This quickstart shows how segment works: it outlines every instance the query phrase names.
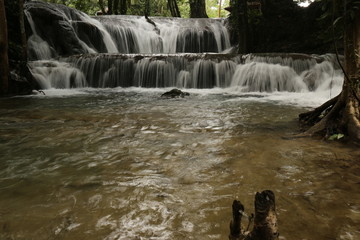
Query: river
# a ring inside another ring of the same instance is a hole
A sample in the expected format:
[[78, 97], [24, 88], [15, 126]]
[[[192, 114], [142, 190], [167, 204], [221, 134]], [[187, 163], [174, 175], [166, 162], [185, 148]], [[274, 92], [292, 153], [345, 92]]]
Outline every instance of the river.
[[[245, 206], [247, 216], [254, 212], [254, 197], [257, 192], [269, 189], [275, 193], [280, 240], [360, 240], [360, 151], [358, 146], [310, 138], [290, 138], [299, 132], [297, 115], [317, 106], [340, 93], [344, 77], [336, 57], [332, 54], [318, 55], [272, 53], [241, 55], [233, 54], [235, 49], [231, 44], [226, 19], [191, 19], [132, 16], [105, 16], [93, 18], [67, 6], [36, 1], [27, 1], [24, 6], [27, 23], [29, 68], [40, 88], [44, 89], [45, 94], [0, 99], [0, 239], [31, 240], [82, 240], [147, 240], [228, 239], [232, 201], [239, 198]], [[160, 97], [162, 93], [176, 87], [191, 93], [184, 98], [166, 99]]]
[[280, 239], [295, 240], [360, 239], [360, 152], [358, 148], [334, 142], [308, 138], [292, 139], [286, 138], [299, 132], [297, 115], [320, 103], [313, 93], [243, 93], [221, 89], [188, 89], [190, 96], [176, 99], [164, 99], [159, 96], [167, 89], [122, 88], [106, 89], [45, 89], [46, 96], [41, 94], [0, 100], [0, 222], [0, 239], [89, 239], [227, 239], [231, 214], [231, 204], [234, 199], [242, 200], [248, 215], [254, 212], [253, 207], [255, 192], [267, 189], [275, 191]]

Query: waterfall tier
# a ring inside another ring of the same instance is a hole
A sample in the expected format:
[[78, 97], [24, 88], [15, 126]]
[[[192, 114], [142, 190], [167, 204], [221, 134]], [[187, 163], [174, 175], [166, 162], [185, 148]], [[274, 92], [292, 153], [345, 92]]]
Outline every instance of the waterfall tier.
[[92, 18], [81, 12], [62, 5], [33, 1], [25, 4], [26, 16], [32, 31], [29, 35], [29, 56], [30, 60], [38, 60], [49, 59], [60, 56], [67, 56], [76, 54], [97, 53], [193, 53], [212, 52], [217, 53], [230, 48], [229, 35], [223, 19], [192, 19], [151, 17], [151, 19], [139, 16], [104, 16]]
[[[222, 54], [94, 54], [88, 55], [76, 55], [65, 58], [61, 58], [57, 61], [35, 61], [30, 64], [33, 74], [43, 88], [93, 87], [98, 88], [129, 87], [154, 87], [158, 88], [167, 87], [192, 88], [238, 87], [243, 91], [257, 91], [264, 92], [283, 91], [296, 92], [314, 90], [320, 87], [325, 88], [334, 83], [341, 84], [342, 76], [340, 70], [335, 69], [330, 61], [321, 61], [321, 57], [309, 57], [302, 59], [296, 59], [296, 64], [288, 58], [281, 64], [275, 64], [255, 61], [254, 56], [242, 56]], [[301, 73], [297, 73], [293, 66], [308, 66]], [[268, 58], [269, 62], [276, 60], [279, 56], [274, 59]]]
[[226, 20], [220, 19], [191, 19], [131, 16], [107, 16], [91, 17], [81, 12], [62, 5], [32, 1], [25, 4], [25, 12], [29, 26], [28, 37], [28, 46], [31, 71], [42, 88], [74, 88], [91, 87], [98, 88], [129, 87], [133, 86], [152, 88], [170, 87], [189, 88], [223, 88], [234, 87], [242, 91], [263, 92], [286, 91], [292, 92], [311, 91], [328, 88], [335, 83], [341, 85], [342, 75], [332, 55], [318, 56], [299, 54], [251, 54], [243, 56], [225, 53], [231, 49], [228, 32], [225, 25]]

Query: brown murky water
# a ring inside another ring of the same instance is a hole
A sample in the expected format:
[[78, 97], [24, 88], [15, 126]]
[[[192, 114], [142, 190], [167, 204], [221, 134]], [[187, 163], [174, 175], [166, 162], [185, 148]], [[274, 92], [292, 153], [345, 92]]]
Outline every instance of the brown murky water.
[[27, 97], [0, 100], [0, 239], [107, 239], [227, 239], [233, 198], [240, 199], [247, 208], [247, 214], [253, 212], [253, 201], [255, 192], [270, 189], [276, 193], [279, 223], [280, 239], [297, 240], [360, 239], [360, 149], [335, 143], [308, 139], [285, 140], [281, 138], [297, 132], [296, 116], [306, 108], [266, 100], [256, 97], [240, 97], [236, 95], [195, 92], [189, 98], [164, 100], [158, 97], [161, 90], [145, 91], [120, 90], [92, 90], [81, 94], [52, 97]]

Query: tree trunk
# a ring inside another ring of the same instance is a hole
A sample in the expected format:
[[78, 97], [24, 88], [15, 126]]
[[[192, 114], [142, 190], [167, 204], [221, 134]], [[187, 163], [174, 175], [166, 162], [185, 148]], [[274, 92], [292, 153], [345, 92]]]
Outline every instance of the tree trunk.
[[24, 0], [13, 0], [11, 1], [5, 1], [6, 16], [7, 22], [8, 36], [9, 48], [8, 46], [9, 68], [10, 73], [9, 76], [9, 83], [8, 94], [29, 94], [34, 88], [34, 80], [31, 74], [27, 65], [27, 43], [25, 31], [24, 16], [24, 11], [23, 7], [24, 3]]
[[205, 0], [191, 0], [189, 1], [190, 5], [190, 17], [193, 18], [208, 18], [206, 11], [206, 5]]
[[231, 8], [231, 13], [230, 17], [231, 27], [232, 42], [238, 44], [238, 53], [243, 54], [249, 53], [248, 52], [248, 20], [247, 1], [245, 0], [231, 0], [230, 4]]
[[145, 4], [144, 15], [146, 17], [150, 16], [150, 0], [145, 0]]
[[218, 14], [219, 19], [221, 16], [221, 10], [222, 4], [222, 0], [219, 0]]
[[5, 9], [4, 0], [0, 0], [0, 71], [1, 89], [0, 94], [7, 94], [8, 90], [9, 65], [8, 58], [8, 44], [7, 25]]
[[120, 0], [119, 13], [122, 15], [126, 15], [127, 11], [127, 0]]
[[108, 0], [108, 14], [111, 15], [113, 14], [113, 1], [115, 0]]
[[248, 20], [247, 1], [245, 0], [239, 0], [239, 7], [238, 5], [239, 11], [239, 17], [238, 22], [239, 20], [239, 25], [240, 31], [243, 33], [239, 34], [239, 48], [238, 52], [242, 54], [244, 54], [248, 53], [248, 43], [247, 39], [248, 35]]
[[171, 13], [172, 17], [181, 17], [181, 15], [178, 7], [177, 2], [176, 0], [168, 0], [168, 7]]
[[21, 59], [23, 62], [27, 62], [27, 57], [28, 59], [27, 52], [27, 40], [25, 28], [24, 13], [24, 0], [18, 0], [19, 14], [18, 18], [19, 20], [20, 41], [21, 45]]
[[[345, 57], [345, 69], [346, 75], [344, 80], [343, 93], [344, 97], [347, 99], [346, 104], [344, 118], [342, 121], [345, 126], [350, 137], [360, 140], [360, 105], [359, 107], [360, 99], [360, 55], [360, 10], [358, 7], [357, 9], [353, 8], [354, 17], [345, 23], [345, 45], [344, 43], [345, 51], [344, 53]], [[352, 16], [348, 16], [349, 18]]]
[[[320, 107], [308, 113], [300, 114], [299, 118], [302, 123], [312, 126], [303, 134], [298, 135], [300, 136], [306, 136], [321, 135], [327, 138], [335, 134], [343, 134], [349, 136], [352, 140], [360, 141], [360, 87], [360, 75], [359, 71], [360, 67], [360, 57], [358, 53], [360, 52], [360, 9], [354, 8], [354, 1], [353, 4], [346, 4], [349, 7], [353, 7], [352, 9], [348, 9], [344, 17], [345, 21], [344, 44], [345, 65], [344, 70], [344, 82], [342, 91], [340, 95], [326, 103]], [[319, 115], [325, 113], [326, 114], [322, 119]], [[313, 126], [314, 119], [318, 119], [314, 124]], [[345, 3], [350, 3], [346, 0], [345, 0]], [[324, 111], [320, 111], [321, 107]], [[329, 107], [323, 107], [327, 105]]]
[[119, 13], [119, 0], [114, 0], [113, 5], [113, 13], [116, 15], [120, 14]]
[[98, 0], [98, 4], [103, 15], [107, 14], [104, 6], [104, 1], [102, 0]]

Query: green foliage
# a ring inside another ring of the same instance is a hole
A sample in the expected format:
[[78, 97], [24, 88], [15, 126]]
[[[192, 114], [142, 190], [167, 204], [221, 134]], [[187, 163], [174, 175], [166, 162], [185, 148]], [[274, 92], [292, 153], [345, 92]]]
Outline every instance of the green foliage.
[[345, 26], [350, 22], [354, 20], [355, 15], [356, 11], [360, 8], [360, 0], [345, 0], [341, 1], [329, 0], [318, 0], [322, 6], [321, 8], [323, 13], [318, 19], [319, 24], [323, 26], [323, 31], [318, 34], [316, 41], [324, 42], [329, 41], [327, 42], [334, 41], [341, 51], [343, 47], [343, 34]]
[[[218, 18], [219, 16], [219, 0], [206, 0], [206, 9], [207, 15], [211, 18]], [[222, 0], [221, 8], [220, 13], [220, 17], [228, 17], [229, 13], [224, 8], [229, 6], [229, 4], [230, 0]]]
[[190, 6], [188, 0], [179, 0], [177, 1], [179, 9], [180, 12], [182, 17], [185, 18], [189, 18], [190, 16]]
[[[100, 11], [100, 7], [97, 0], [42, 0], [48, 2], [67, 5], [68, 6], [77, 9], [90, 15], [94, 15], [98, 11]], [[159, 16], [170, 17], [171, 15], [167, 4], [167, 0], [150, 0], [150, 16]], [[144, 15], [145, 11], [145, 6], [146, 0], [129, 0], [128, 3], [132, 3], [128, 6], [127, 15]], [[219, 0], [206, 0], [207, 12], [209, 17], [218, 18], [218, 4]], [[190, 11], [189, 0], [176, 0], [182, 17], [188, 18], [190, 15]], [[221, 17], [228, 17], [228, 12], [223, 9], [229, 5], [229, 0], [222, 0]], [[108, 6], [108, 1], [104, 0], [104, 6]]]
[[[149, 15], [152, 16], [163, 16], [168, 17], [166, 16], [171, 16], [170, 12], [168, 9], [167, 4], [167, 0], [153, 0], [149, 2], [150, 4], [150, 11]], [[146, 0], [136, 0], [138, 1], [133, 1], [131, 5], [129, 6], [127, 14], [132, 15], [144, 15], [146, 7]]]
[[329, 137], [329, 140], [335, 141], [333, 140], [339, 140], [345, 137], [345, 135], [340, 133], [336, 134], [334, 134]]
[[100, 10], [100, 8], [98, 4], [98, 0], [42, 0], [45, 2], [55, 3], [59, 4], [63, 4], [73, 8], [77, 9], [90, 15], [94, 15], [96, 12]]

